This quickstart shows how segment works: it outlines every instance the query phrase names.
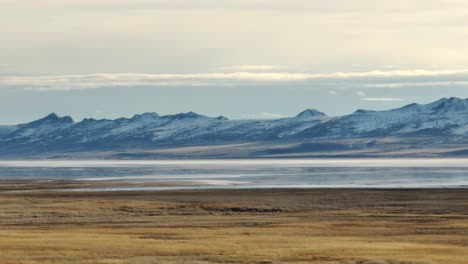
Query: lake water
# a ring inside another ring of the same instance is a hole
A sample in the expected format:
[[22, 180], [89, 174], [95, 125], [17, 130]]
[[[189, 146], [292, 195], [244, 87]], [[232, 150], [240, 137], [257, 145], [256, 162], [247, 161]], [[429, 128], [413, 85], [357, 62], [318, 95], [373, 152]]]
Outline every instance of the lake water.
[[[254, 188], [437, 188], [441, 187], [446, 188], [468, 187], [468, 159], [294, 159], [282, 159], [274, 160], [179, 160], [157, 161], [113, 161], [109, 160], [97, 161], [0, 161], [0, 180], [38, 180], [43, 181], [66, 180], [84, 182], [109, 182], [128, 183], [129, 187], [98, 188], [101, 190], [158, 190], [191, 189]], [[136, 183], [140, 184], [139, 188], [130, 186]], [[144, 183], [153, 183], [145, 188]], [[161, 182], [161, 186], [156, 185]]]

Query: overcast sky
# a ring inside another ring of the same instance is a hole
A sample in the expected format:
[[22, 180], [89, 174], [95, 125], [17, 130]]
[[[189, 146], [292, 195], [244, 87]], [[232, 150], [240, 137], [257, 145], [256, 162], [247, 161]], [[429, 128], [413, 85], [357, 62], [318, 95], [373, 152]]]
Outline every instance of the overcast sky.
[[316, 108], [330, 115], [349, 113], [359, 108], [384, 109], [400, 106], [414, 102], [425, 103], [444, 97], [468, 97], [468, 0], [413, 0], [399, 1], [377, 0], [184, 0], [0, 0], [0, 125], [26, 122], [53, 112], [80, 120], [85, 117], [112, 118], [150, 111], [165, 114], [193, 111], [212, 116], [223, 115], [232, 118], [272, 118], [294, 115], [307, 108]]

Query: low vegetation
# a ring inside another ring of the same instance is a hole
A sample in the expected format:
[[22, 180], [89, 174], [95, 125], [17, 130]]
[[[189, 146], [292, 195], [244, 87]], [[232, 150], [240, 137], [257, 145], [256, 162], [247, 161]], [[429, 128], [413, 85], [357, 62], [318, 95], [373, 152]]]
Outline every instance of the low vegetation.
[[[465, 263], [468, 258], [468, 199], [464, 190], [265, 190], [261, 191], [213, 191], [81, 193], [69, 192], [33, 192], [13, 193], [4, 191], [0, 193], [0, 255], [1, 263], [11, 264], [15, 263], [100, 263], [104, 264], [137, 263], [312, 263], [368, 264]], [[3, 189], [8, 189], [8, 183], [3, 183]]]

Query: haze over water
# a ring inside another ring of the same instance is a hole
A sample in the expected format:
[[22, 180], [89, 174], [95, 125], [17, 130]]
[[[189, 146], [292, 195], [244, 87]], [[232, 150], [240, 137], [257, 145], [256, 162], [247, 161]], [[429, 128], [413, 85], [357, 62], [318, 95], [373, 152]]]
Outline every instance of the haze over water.
[[[111, 182], [128, 183], [129, 187], [98, 188], [101, 190], [161, 190], [184, 189], [257, 188], [433, 188], [444, 187], [449, 188], [468, 187], [468, 159], [270, 159], [268, 160], [163, 160], [151, 161], [147, 160], [115, 161], [111, 160], [87, 161], [0, 161], [0, 180], [63, 180], [95, 182]], [[137, 187], [131, 187], [136, 183], [141, 185]], [[144, 183], [152, 184], [145, 188]], [[159, 182], [163, 186], [156, 186]]]

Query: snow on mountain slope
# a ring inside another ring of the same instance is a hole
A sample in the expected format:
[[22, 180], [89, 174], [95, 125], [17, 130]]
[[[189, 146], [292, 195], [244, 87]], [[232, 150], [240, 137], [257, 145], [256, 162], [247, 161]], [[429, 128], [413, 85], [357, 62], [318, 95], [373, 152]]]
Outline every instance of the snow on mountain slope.
[[59, 117], [54, 114], [27, 124], [19, 125], [17, 130], [4, 137], [0, 137], [0, 142], [4, 146], [11, 149], [19, 145], [24, 146], [29, 145], [33, 148], [38, 145], [42, 148], [57, 149], [65, 148], [72, 149], [108, 149], [119, 148], [148, 147], [162, 145], [189, 144], [210, 144], [229, 141], [271, 140], [291, 135], [313, 126], [328, 119], [325, 115], [315, 110], [306, 110], [311, 112], [304, 112], [297, 117], [274, 120], [230, 120], [224, 117], [213, 118], [197, 114], [192, 112], [173, 115], [160, 116], [154, 113], [147, 113], [129, 118], [121, 118], [113, 120], [106, 120], [85, 119], [80, 122], [75, 122], [69, 117]]
[[306, 136], [318, 137], [341, 138], [359, 136], [365, 136], [398, 135], [418, 133], [464, 135], [468, 130], [468, 99], [452, 98], [446, 99], [442, 99], [426, 105], [412, 104], [396, 109], [381, 111], [358, 110], [351, 114], [336, 118], [328, 122], [304, 131], [301, 135]]
[[5, 142], [16, 142], [20, 144], [24, 144], [34, 142], [38, 142], [50, 140], [58, 139], [64, 136], [60, 133], [66, 129], [74, 124], [73, 118], [67, 116], [63, 117], [58, 116], [54, 113], [53, 113], [43, 118], [26, 124], [22, 124], [18, 125], [16, 130], [9, 134], [7, 136], [6, 140], [2, 140]]
[[306, 109], [297, 115], [296, 118], [303, 120], [318, 119], [325, 118], [326, 116], [324, 113], [319, 111], [315, 109]]
[[339, 117], [328, 117], [323, 113], [313, 109], [306, 110], [294, 117], [272, 120], [230, 120], [222, 116], [214, 118], [201, 115], [192, 112], [161, 116], [155, 113], [146, 113], [128, 118], [109, 120], [86, 119], [75, 123], [71, 117], [60, 117], [54, 114], [32, 122], [15, 126], [0, 127], [0, 153], [20, 151], [24, 152], [63, 151], [87, 151], [138, 148], [153, 148], [161, 146], [178, 146], [223, 144], [235, 142], [257, 142], [281, 140], [336, 139], [359, 137], [365, 137], [422, 135], [446, 137], [463, 137], [468, 135], [468, 99], [445, 98], [426, 105], [412, 104], [394, 110], [380, 111], [358, 110], [352, 114]]

